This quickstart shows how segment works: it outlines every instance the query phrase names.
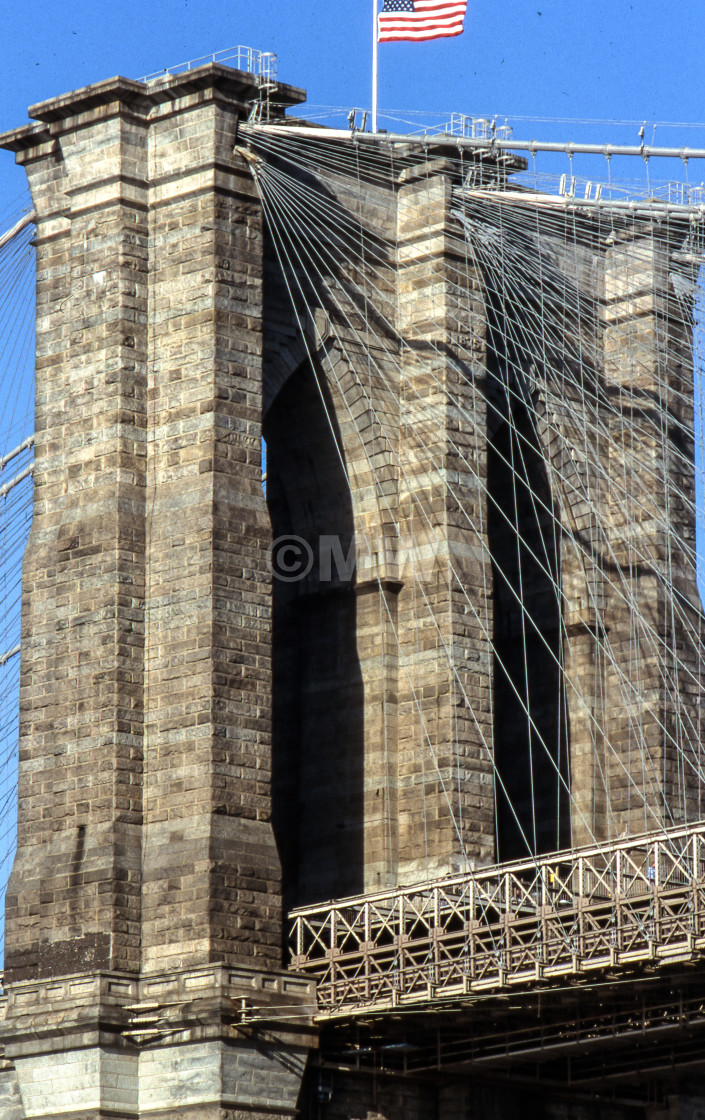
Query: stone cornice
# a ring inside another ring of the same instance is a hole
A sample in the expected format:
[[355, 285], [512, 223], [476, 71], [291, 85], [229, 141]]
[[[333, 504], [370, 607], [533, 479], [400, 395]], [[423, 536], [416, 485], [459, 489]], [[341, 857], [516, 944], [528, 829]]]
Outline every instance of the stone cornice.
[[[256, 98], [260, 88], [253, 79], [253, 75], [216, 63], [209, 63], [196, 69], [176, 74], [166, 74], [161, 78], [146, 83], [118, 76], [30, 106], [28, 115], [40, 123], [24, 125], [0, 135], [0, 148], [21, 152], [54, 140], [65, 127], [73, 127], [77, 118], [84, 118], [81, 123], [128, 109], [134, 114], [148, 118], [151, 114], [188, 97], [208, 91], [216, 91], [220, 96], [237, 103], [244, 112], [248, 102]], [[280, 106], [299, 104], [305, 100], [305, 90], [278, 82], [271, 94], [272, 101]]]

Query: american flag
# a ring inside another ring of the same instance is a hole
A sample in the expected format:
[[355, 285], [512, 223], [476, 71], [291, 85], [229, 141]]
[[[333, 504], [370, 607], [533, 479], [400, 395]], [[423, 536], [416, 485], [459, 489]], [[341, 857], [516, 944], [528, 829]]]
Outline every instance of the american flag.
[[467, 0], [384, 0], [383, 9], [379, 16], [378, 42], [405, 40], [417, 41], [456, 36], [462, 33], [467, 4]]

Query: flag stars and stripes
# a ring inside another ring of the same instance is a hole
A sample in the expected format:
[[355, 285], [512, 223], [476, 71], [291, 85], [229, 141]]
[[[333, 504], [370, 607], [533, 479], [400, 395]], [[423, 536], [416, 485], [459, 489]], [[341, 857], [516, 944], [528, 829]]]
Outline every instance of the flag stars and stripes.
[[383, 9], [378, 18], [378, 42], [407, 40], [414, 41], [456, 36], [462, 33], [467, 4], [467, 0], [384, 0]]

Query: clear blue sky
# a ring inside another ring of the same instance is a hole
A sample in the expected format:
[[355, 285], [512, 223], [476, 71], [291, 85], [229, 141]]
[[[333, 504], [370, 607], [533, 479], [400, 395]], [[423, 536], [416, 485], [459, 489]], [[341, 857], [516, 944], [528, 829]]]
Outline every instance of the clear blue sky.
[[[461, 38], [426, 44], [386, 44], [381, 47], [380, 108], [468, 112], [475, 115], [695, 121], [705, 119], [702, 49], [705, 13], [702, 0], [681, 4], [650, 0], [469, 0], [466, 32]], [[27, 105], [118, 73], [134, 77], [239, 43], [278, 53], [281, 79], [307, 88], [311, 103], [330, 105], [368, 105], [370, 98], [372, 0], [151, 0], [0, 0], [3, 43], [0, 58], [0, 129], [7, 129], [25, 121]], [[0, 156], [0, 199], [20, 191], [24, 180], [8, 156]]]

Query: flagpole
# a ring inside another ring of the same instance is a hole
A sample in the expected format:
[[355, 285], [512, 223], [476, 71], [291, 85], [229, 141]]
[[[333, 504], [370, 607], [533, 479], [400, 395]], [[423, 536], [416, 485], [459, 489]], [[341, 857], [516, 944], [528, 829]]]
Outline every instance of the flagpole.
[[372, 77], [372, 132], [377, 133], [378, 78], [378, 0], [372, 0], [373, 6], [373, 54]]

